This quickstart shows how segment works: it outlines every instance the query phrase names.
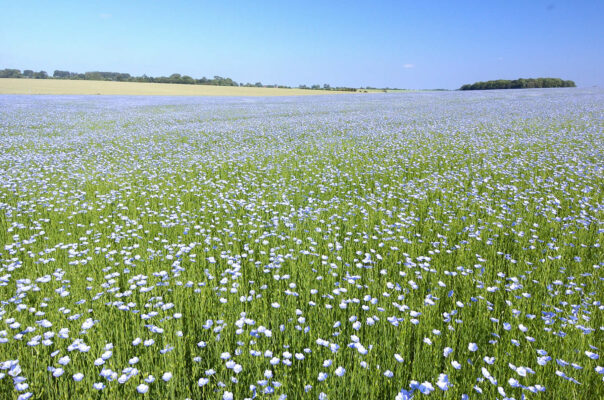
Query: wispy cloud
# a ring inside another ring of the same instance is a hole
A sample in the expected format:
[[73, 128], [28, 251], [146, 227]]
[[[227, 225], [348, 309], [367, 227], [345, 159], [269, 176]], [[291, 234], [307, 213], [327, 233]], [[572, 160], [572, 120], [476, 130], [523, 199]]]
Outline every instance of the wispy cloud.
[[411, 63], [407, 63], [403, 65], [403, 68], [407, 69], [411, 69], [415, 67], [415, 65]]
[[108, 13], [101, 13], [100, 15], [99, 13], [99, 18], [104, 19], [108, 19], [112, 17], [112, 15]]

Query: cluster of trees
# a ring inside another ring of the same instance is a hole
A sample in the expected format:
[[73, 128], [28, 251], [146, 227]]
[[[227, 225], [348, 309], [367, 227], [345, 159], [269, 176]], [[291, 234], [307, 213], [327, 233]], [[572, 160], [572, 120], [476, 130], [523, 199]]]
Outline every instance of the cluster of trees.
[[225, 78], [218, 76], [211, 78], [203, 77], [198, 80], [187, 75], [183, 75], [175, 73], [167, 77], [163, 76], [157, 77], [153, 77], [145, 75], [139, 76], [132, 76], [126, 73], [95, 71], [82, 73], [77, 73], [66, 71], [55, 70], [52, 78], [61, 79], [91, 80], [104, 81], [135, 82], [165, 83], [188, 84], [227, 86], [239, 86], [239, 84], [230, 78]]
[[46, 71], [42, 71], [36, 72], [32, 70], [25, 70], [22, 72], [18, 69], [4, 69], [0, 71], [0, 78], [19, 78], [42, 79], [48, 79], [48, 74]]
[[403, 90], [405, 89], [394, 88], [386, 87], [380, 88], [369, 86], [365, 86], [367, 87], [361, 87], [361, 89], [374, 90], [380, 90], [384, 91], [393, 90]]
[[[196, 79], [189, 76], [176, 73], [169, 76], [152, 77], [147, 75], [137, 76], [133, 76], [127, 73], [95, 71], [79, 73], [62, 70], [57, 70], [50, 76], [44, 71], [36, 72], [29, 70], [21, 71], [17, 69], [5, 69], [0, 71], [0, 78], [25, 78], [48, 79], [88, 80], [103, 81], [134, 82], [168, 83], [225, 86], [260, 87], [291, 88], [290, 86], [279, 85], [275, 84], [271, 85], [265, 85], [260, 82], [253, 83], [238, 83], [229, 78], [218, 76], [211, 78], [204, 77]], [[355, 91], [358, 89], [343, 87], [331, 87], [328, 83], [321, 86], [317, 84], [312, 86], [300, 85], [299, 88], [317, 90], [330, 90]]]
[[265, 85], [260, 82], [257, 82], [253, 84], [251, 83], [240, 83], [239, 86], [244, 87], [257, 87], [276, 88], [292, 88], [289, 86], [274, 84]]
[[300, 89], [320, 90], [337, 91], [349, 91], [356, 92], [357, 90], [356, 88], [344, 87], [333, 87], [329, 84], [325, 84], [322, 86], [318, 84], [310, 85], [310, 86], [302, 84], [297, 87]]
[[473, 84], [466, 84], [461, 87], [460, 90], [478, 90], [501, 89], [541, 88], [568, 87], [576, 87], [575, 82], [568, 80], [564, 80], [557, 78], [533, 78], [523, 79], [521, 78], [516, 80], [495, 80], [483, 82], [477, 82]]
[[[35, 72], [29, 70], [21, 71], [17, 69], [5, 69], [0, 71], [0, 78], [19, 78], [58, 79], [81, 80], [109, 81], [128, 82], [145, 82], [166, 83], [189, 84], [207, 85], [228, 86], [240, 86], [240, 84], [229, 78], [218, 76], [211, 78], [203, 77], [199, 79], [195, 79], [187, 75], [183, 75], [176, 73], [166, 77], [162, 76], [158, 77], [153, 77], [145, 75], [139, 76], [133, 76], [127, 73], [96, 71], [81, 73], [59, 70], [55, 70], [51, 78], [45, 71]], [[259, 81], [255, 84], [241, 84], [243, 86], [250, 86], [265, 87]]]

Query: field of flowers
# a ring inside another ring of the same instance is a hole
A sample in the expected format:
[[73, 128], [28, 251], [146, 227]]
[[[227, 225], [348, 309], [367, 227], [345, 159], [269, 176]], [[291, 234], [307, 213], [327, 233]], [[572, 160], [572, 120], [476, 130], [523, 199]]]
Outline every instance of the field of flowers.
[[600, 89], [547, 89], [543, 90], [344, 95], [296, 98], [213, 98], [38, 96], [0, 96], [0, 399], [395, 399], [443, 398], [448, 399], [595, 399], [604, 397], [604, 195], [604, 91]]

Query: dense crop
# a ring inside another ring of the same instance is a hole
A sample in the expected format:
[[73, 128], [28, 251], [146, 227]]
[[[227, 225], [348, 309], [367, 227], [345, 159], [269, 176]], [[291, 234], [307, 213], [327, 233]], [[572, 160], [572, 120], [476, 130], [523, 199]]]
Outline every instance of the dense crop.
[[254, 99], [0, 96], [0, 398], [58, 399], [343, 398], [375, 399], [466, 398], [596, 399], [604, 396], [603, 250], [604, 91], [554, 89], [546, 91], [353, 95], [313, 98]]

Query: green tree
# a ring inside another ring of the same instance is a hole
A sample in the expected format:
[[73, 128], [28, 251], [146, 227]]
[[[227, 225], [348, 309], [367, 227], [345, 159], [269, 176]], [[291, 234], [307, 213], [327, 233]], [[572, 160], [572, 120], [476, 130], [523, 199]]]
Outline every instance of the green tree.
[[5, 70], [0, 70], [0, 78], [19, 78], [23, 75], [21, 75], [21, 71], [17, 69], [3, 69]]

